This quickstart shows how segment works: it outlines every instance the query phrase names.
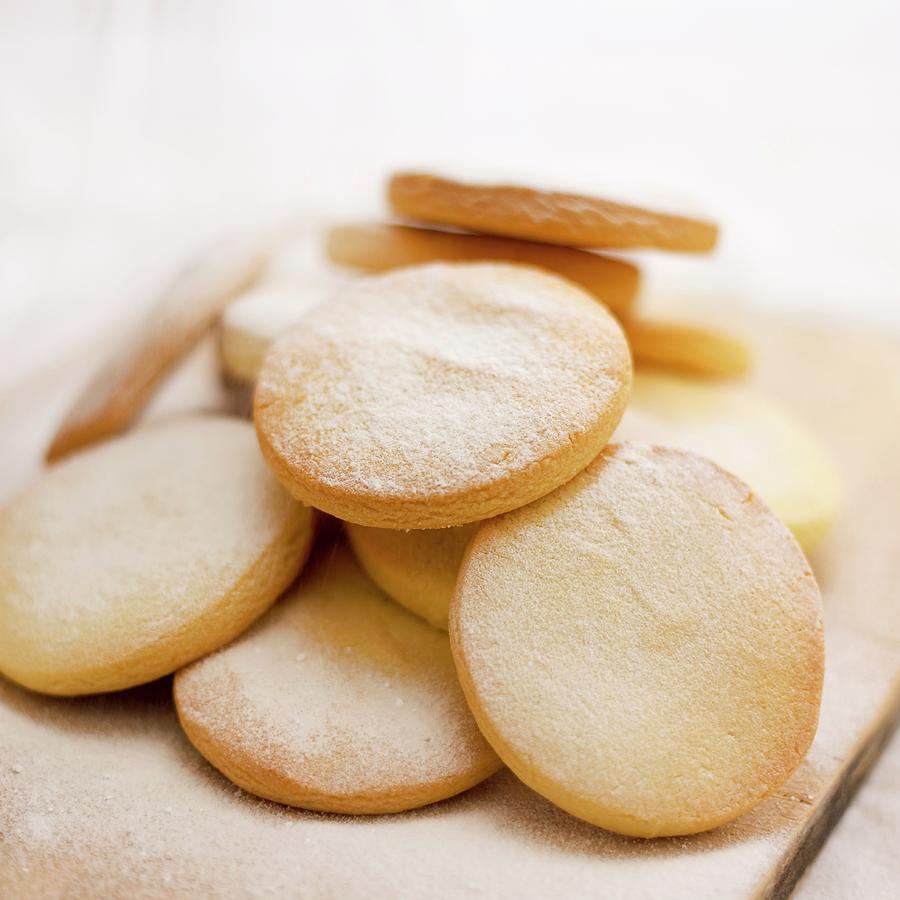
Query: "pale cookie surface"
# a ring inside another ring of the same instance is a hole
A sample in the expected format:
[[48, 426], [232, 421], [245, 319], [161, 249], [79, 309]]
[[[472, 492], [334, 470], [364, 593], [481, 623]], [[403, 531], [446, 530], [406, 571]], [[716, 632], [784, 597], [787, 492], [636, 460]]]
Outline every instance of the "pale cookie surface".
[[638, 444], [612, 444], [574, 480], [543, 500], [482, 525], [466, 553], [451, 610], [450, 637], [463, 688], [481, 729], [507, 765], [527, 784], [571, 813], [605, 828], [637, 836], [680, 835], [706, 830], [735, 818], [781, 785], [802, 759], [816, 731], [823, 676], [821, 601], [817, 585], [794, 538], [744, 484], [705, 459], [683, 451]]
[[747, 373], [751, 365], [751, 354], [748, 345], [738, 336], [715, 327], [636, 316], [627, 318], [623, 323], [636, 367], [662, 368], [700, 376], [717, 377], [740, 377]]
[[639, 283], [638, 268], [625, 261], [569, 247], [498, 237], [392, 225], [357, 224], [333, 227], [328, 236], [327, 249], [332, 262], [378, 271], [435, 261], [508, 261], [524, 263], [548, 269], [580, 285], [600, 300], [617, 316], [626, 315], [633, 306]]
[[745, 481], [788, 526], [806, 552], [814, 548], [830, 528], [840, 506], [840, 481], [834, 465], [819, 443], [799, 422], [750, 388], [736, 384], [718, 383], [653, 372], [636, 373], [631, 401], [614, 438], [618, 440], [638, 440], [690, 450], [707, 457]]
[[78, 454], [50, 468], [0, 515], [0, 672], [27, 687], [48, 693], [70, 695], [121, 689], [160, 677], [228, 642], [258, 617], [294, 578], [310, 549], [313, 511], [296, 503], [263, 465], [250, 425], [233, 419], [195, 416], [147, 428]]
[[229, 380], [242, 384], [254, 384], [266, 352], [274, 340], [296, 325], [305, 313], [326, 301], [332, 292], [347, 282], [349, 278], [321, 273], [317, 274], [295, 275], [292, 281], [264, 284], [242, 295], [224, 311], [222, 318], [219, 347], [223, 373]]
[[354, 553], [372, 580], [391, 597], [436, 627], [447, 630], [449, 607], [464, 552], [479, 523], [448, 528], [403, 531], [391, 529], [371, 528], [348, 523], [346, 529]]
[[436, 528], [476, 521], [528, 503], [570, 479], [600, 451], [620, 419], [630, 390], [630, 357], [621, 329], [611, 315], [587, 293], [559, 278], [528, 267], [480, 263], [456, 263], [414, 267], [360, 279], [305, 316], [303, 324], [278, 341], [267, 355], [256, 389], [254, 415], [261, 446], [272, 468], [295, 496], [348, 522], [389, 528]]
[[719, 228], [712, 222], [664, 213], [584, 195], [548, 191], [516, 186], [467, 184], [421, 173], [398, 173], [391, 178], [388, 188], [389, 204], [398, 215], [434, 224], [449, 225], [474, 231], [576, 247], [615, 248], [647, 247], [690, 252], [705, 252], [714, 248]]
[[466, 790], [497, 770], [501, 764], [476, 727], [457, 682], [447, 637], [391, 601], [366, 577], [345, 545], [323, 546], [302, 579], [253, 629], [227, 648], [178, 673], [175, 682], [175, 699], [183, 729], [199, 751], [231, 780], [254, 794], [290, 805], [331, 812], [369, 814], [394, 812], [426, 805]]
[[266, 237], [254, 236], [223, 241], [213, 246], [179, 272], [130, 336], [90, 380], [56, 433], [46, 454], [47, 461], [56, 460], [74, 451], [126, 431], [144, 410], [160, 383], [208, 332], [223, 309], [238, 295], [258, 280], [266, 265]]

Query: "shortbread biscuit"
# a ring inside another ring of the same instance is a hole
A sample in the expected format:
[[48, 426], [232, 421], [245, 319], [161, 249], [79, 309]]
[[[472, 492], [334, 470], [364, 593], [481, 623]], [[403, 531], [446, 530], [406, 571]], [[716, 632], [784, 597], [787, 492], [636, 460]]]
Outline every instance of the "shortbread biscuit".
[[467, 234], [429, 229], [377, 224], [357, 224], [334, 227], [329, 233], [327, 247], [330, 258], [337, 263], [375, 271], [383, 271], [405, 266], [436, 261], [508, 261], [528, 264], [547, 269], [576, 283], [597, 297], [617, 316], [625, 315], [632, 309], [639, 283], [639, 270], [626, 261], [568, 247], [478, 234]]
[[745, 385], [700, 380], [655, 372], [638, 372], [635, 377], [631, 401], [615, 435], [616, 440], [640, 440], [694, 451], [712, 460], [747, 483], [792, 531], [805, 551], [813, 549], [829, 530], [840, 506], [840, 480], [833, 463], [818, 442], [798, 421]]
[[260, 615], [295, 577], [307, 554], [312, 534], [312, 511], [291, 499], [261, 461], [251, 426], [235, 419], [194, 416], [147, 428], [76, 455], [49, 469], [5, 509], [0, 520], [0, 672], [21, 684], [46, 693], [72, 695], [121, 689], [160, 677], [230, 641]]
[[254, 415], [262, 451], [278, 476], [296, 497], [344, 520], [365, 525], [394, 528], [432, 528], [463, 524], [516, 508], [547, 493], [582, 469], [602, 448], [621, 417], [630, 389], [630, 358], [622, 331], [613, 317], [587, 293], [560, 278], [529, 267], [481, 263], [437, 263], [360, 279], [305, 316], [303, 324], [275, 343], [267, 356], [256, 387]]
[[710, 829], [741, 815], [782, 784], [802, 759], [816, 731], [823, 676], [822, 598], [802, 552], [788, 530], [741, 481], [700, 456], [674, 449], [627, 443], [609, 445], [585, 471], [548, 497], [482, 525], [466, 552], [451, 609], [451, 644], [464, 692], [483, 732], [505, 763], [528, 785], [574, 815], [611, 830], [635, 836], [683, 835]]
[[706, 252], [714, 247], [718, 234], [717, 224], [708, 221], [663, 213], [583, 195], [547, 191], [518, 186], [466, 184], [422, 173], [398, 173], [389, 180], [388, 197], [392, 209], [398, 215], [429, 223], [454, 226], [472, 231], [576, 247], [605, 248], [647, 247], [688, 252]]
[[47, 461], [56, 460], [76, 450], [126, 431], [138, 417], [152, 397], [159, 383], [199, 342], [210, 329], [224, 307], [258, 280], [266, 265], [265, 241], [261, 238], [228, 240], [217, 244], [178, 274], [132, 334], [90, 380], [55, 435], [46, 454]]
[[623, 323], [636, 367], [669, 369], [695, 375], [714, 377], [739, 377], [747, 374], [751, 364], [751, 354], [748, 345], [738, 336], [714, 327], [636, 316], [627, 318]]
[[182, 726], [197, 749], [232, 781], [254, 794], [289, 805], [338, 813], [371, 814], [395, 812], [425, 805], [464, 791], [496, 771], [501, 764], [478, 730], [458, 686], [447, 637], [393, 603], [368, 580], [344, 545], [324, 547], [301, 580], [253, 629], [229, 647], [181, 671], [175, 678], [175, 699]]
[[464, 552], [479, 523], [448, 528], [404, 531], [361, 526], [348, 523], [346, 528], [350, 543], [357, 558], [373, 581], [392, 598], [436, 627], [447, 630], [449, 606]]
[[322, 274], [309, 274], [305, 276], [295, 276], [294, 281], [264, 284], [242, 295], [223, 312], [221, 324], [219, 348], [223, 374], [228, 382], [243, 385], [253, 385], [266, 352], [273, 341], [298, 323], [305, 313], [327, 299], [331, 292], [347, 282], [349, 278]]
[[[629, 405], [614, 435], [616, 441], [634, 440], [656, 443], [693, 451], [707, 457], [748, 482], [794, 534], [803, 549], [808, 552], [818, 544], [830, 528], [839, 508], [840, 482], [833, 464], [815, 438], [790, 416], [744, 385], [706, 381], [658, 372], [636, 372]], [[347, 529], [353, 550], [370, 577], [390, 596], [438, 627], [447, 629], [449, 605], [465, 550], [478, 524], [456, 528], [402, 531], [349, 525]]]

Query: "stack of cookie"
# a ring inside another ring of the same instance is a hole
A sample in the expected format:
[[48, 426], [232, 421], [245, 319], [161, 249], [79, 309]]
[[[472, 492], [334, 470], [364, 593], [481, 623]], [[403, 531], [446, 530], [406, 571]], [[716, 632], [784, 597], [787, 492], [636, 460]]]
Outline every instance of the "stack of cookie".
[[[192, 415], [113, 438], [58, 462], [6, 509], [0, 522], [0, 672], [32, 689], [63, 695], [118, 690], [175, 672], [174, 697], [183, 728], [195, 747], [233, 782], [262, 797], [311, 809], [352, 814], [397, 812], [440, 800], [471, 787], [506, 764], [529, 786], [578, 817], [614, 831], [647, 837], [699, 832], [738, 817], [783, 783], [801, 760], [816, 731], [823, 672], [821, 600], [811, 569], [791, 530], [809, 547], [824, 533], [837, 505], [834, 473], [816, 445], [794, 422], [741, 385], [696, 377], [740, 374], [748, 363], [742, 343], [717, 331], [666, 326], [641, 318], [634, 308], [638, 269], [588, 248], [708, 251], [717, 239], [714, 224], [589, 198], [519, 188], [468, 186], [424, 175], [397, 175], [388, 189], [393, 211], [420, 224], [342, 226], [328, 235], [331, 260], [381, 274], [296, 278], [243, 297], [226, 314], [221, 351], [229, 378], [254, 385], [253, 427], [238, 419]], [[105, 404], [82, 403], [76, 421], [93, 442], [113, 432]], [[68, 451], [83, 443], [64, 430], [53, 446]], [[121, 363], [108, 382], [129, 381]]]

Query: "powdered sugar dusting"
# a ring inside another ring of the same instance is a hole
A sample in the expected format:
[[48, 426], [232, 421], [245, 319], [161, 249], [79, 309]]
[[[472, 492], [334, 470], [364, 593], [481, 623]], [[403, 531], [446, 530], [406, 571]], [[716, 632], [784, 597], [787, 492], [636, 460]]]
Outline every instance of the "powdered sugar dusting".
[[298, 584], [262, 621], [232, 646], [188, 668], [177, 677], [176, 695], [183, 718], [208, 734], [213, 742], [229, 745], [231, 755], [249, 758], [310, 794], [340, 798], [402, 791], [428, 793], [429, 787], [473, 775], [469, 784], [490, 773], [498, 763], [471, 718], [457, 683], [446, 636], [390, 602], [363, 574], [344, 546], [327, 549]]
[[778, 801], [713, 834], [682, 841], [633, 842], [578, 821], [527, 789], [507, 771], [447, 802], [400, 815], [359, 818], [312, 813], [262, 801], [236, 788], [201, 759], [183, 736], [171, 707], [168, 680], [118, 695], [66, 701], [32, 695], [0, 680], [0, 759], [14, 756], [30, 760], [21, 775], [11, 776], [0, 766], [0, 892], [3, 896], [172, 898], [225, 897], [271, 898], [300, 895], [311, 900], [378, 897], [417, 898], [593, 896], [601, 889], [641, 898], [658, 898], [660, 879], [691, 886], [715, 883], [724, 866], [742, 893], [750, 893], [761, 871], [778, 856], [778, 839], [789, 829], [788, 804]]
[[67, 674], [122, 659], [185, 628], [228, 593], [250, 567], [299, 517], [310, 515], [287, 495], [260, 459], [252, 428], [240, 420], [193, 416], [146, 429], [75, 456], [51, 468], [3, 512], [0, 531], [0, 669]]
[[434, 264], [361, 279], [305, 318], [302, 326], [280, 340], [269, 353], [258, 383], [255, 416], [275, 453], [307, 479], [335, 489], [372, 497], [424, 498], [490, 486], [587, 440], [597, 452], [608, 433], [596, 435], [598, 423], [607, 420], [610, 431], [618, 420], [630, 380], [628, 352], [619, 327], [605, 309], [586, 294], [558, 278], [524, 267], [490, 264]]

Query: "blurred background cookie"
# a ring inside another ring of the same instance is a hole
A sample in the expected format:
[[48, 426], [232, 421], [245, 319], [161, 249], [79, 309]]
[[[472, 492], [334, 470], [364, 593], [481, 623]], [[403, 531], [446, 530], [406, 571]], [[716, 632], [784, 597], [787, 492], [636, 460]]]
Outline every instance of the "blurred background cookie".
[[635, 374], [631, 402], [616, 433], [616, 440], [638, 440], [691, 450], [710, 459], [748, 483], [794, 533], [804, 550], [811, 551], [828, 531], [840, 506], [840, 482], [835, 466], [817, 440], [796, 419], [751, 388], [737, 384], [717, 382], [643, 370]]
[[45, 456], [51, 462], [73, 451], [121, 433], [133, 424], [152, 397], [157, 385], [202, 339], [228, 304], [258, 280], [267, 262], [268, 234], [220, 241], [188, 265], [177, 275], [126, 341], [122, 342], [87, 384], [55, 434]]
[[713, 325], [655, 319], [639, 313], [624, 320], [623, 327], [626, 332], [636, 368], [654, 368], [713, 378], [740, 377], [747, 373], [751, 364], [751, 352], [747, 343], [737, 334]]
[[294, 326], [304, 313], [327, 300], [331, 293], [350, 279], [335, 274], [318, 274], [296, 275], [289, 281], [269, 282], [241, 295], [223, 312], [219, 338], [219, 351], [223, 374], [228, 382], [252, 387], [262, 364], [263, 357], [274, 340]]
[[472, 231], [576, 247], [609, 248], [649, 247], [685, 252], [708, 252], [714, 247], [718, 236], [718, 226], [713, 222], [654, 211], [585, 195], [542, 190], [523, 186], [468, 184], [422, 173], [401, 172], [392, 176], [388, 185], [388, 200], [394, 213], [413, 220], [468, 229]]
[[484, 235], [393, 225], [368, 223], [335, 226], [328, 232], [327, 251], [332, 262], [373, 271], [382, 271], [405, 266], [436, 261], [477, 261], [518, 262], [548, 269], [580, 285], [598, 298], [617, 316], [625, 315], [631, 309], [638, 289], [639, 271], [634, 264], [620, 259], [556, 245]]

